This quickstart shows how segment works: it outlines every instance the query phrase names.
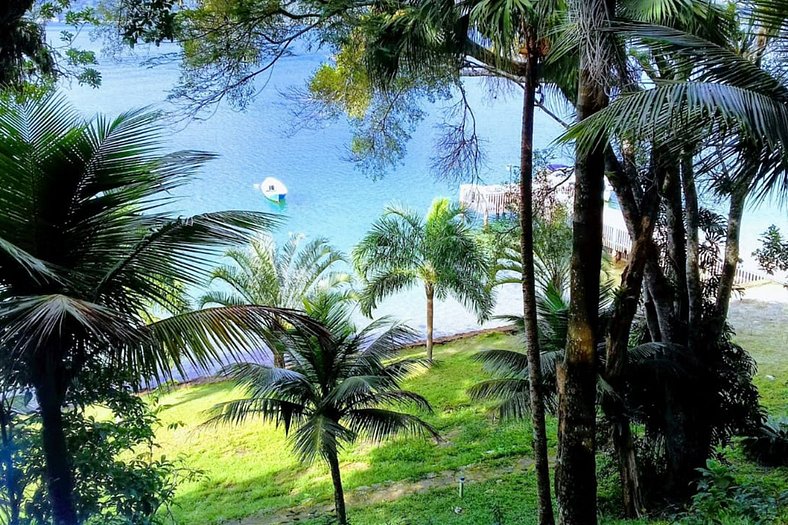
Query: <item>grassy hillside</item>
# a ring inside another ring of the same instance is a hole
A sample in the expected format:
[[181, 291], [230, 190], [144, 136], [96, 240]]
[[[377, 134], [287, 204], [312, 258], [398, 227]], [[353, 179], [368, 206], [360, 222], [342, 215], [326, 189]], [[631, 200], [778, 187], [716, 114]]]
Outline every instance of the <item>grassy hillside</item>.
[[[513, 347], [518, 341], [512, 336], [489, 334], [436, 347], [437, 366], [408, 380], [406, 387], [424, 395], [434, 406], [434, 413], [423, 416], [438, 429], [445, 440], [438, 443], [417, 438], [400, 438], [375, 447], [363, 442], [343, 452], [341, 459], [351, 521], [355, 524], [526, 524], [535, 522], [535, 489], [530, 452], [530, 426], [526, 423], [502, 423], [493, 419], [487, 407], [469, 401], [466, 388], [486, 376], [472, 356], [478, 349]], [[202, 479], [181, 486], [173, 516], [178, 523], [238, 523], [242, 524], [319, 523], [332, 506], [331, 485], [326, 466], [302, 467], [290, 451], [281, 428], [253, 421], [241, 426], [202, 426], [210, 406], [238, 395], [228, 383], [213, 383], [179, 388], [161, 399], [168, 407], [161, 412], [165, 423], [182, 422], [183, 426], [158, 432], [162, 454], [181, 457], [187, 466], [202, 471]], [[787, 345], [778, 318], [740, 330], [740, 342], [753, 351], [760, 363], [758, 382], [768, 409], [782, 415], [788, 413], [785, 379], [788, 374], [788, 359], [780, 353]], [[603, 509], [616, 488], [615, 472], [603, 464], [600, 491]], [[460, 500], [456, 486], [460, 475], [467, 478], [465, 497]], [[548, 419], [551, 448], [555, 446], [555, 419]], [[754, 477], [763, 474], [756, 466], [746, 466], [746, 474]]]

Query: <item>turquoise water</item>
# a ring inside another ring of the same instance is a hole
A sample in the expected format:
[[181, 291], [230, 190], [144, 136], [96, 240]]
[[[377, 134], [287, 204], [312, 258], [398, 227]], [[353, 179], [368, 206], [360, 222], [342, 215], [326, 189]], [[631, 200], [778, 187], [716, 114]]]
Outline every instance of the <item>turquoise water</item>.
[[[252, 187], [268, 176], [277, 177], [288, 186], [285, 230], [328, 236], [340, 249], [349, 250], [388, 203], [398, 201], [419, 210], [425, 210], [436, 195], [457, 198], [459, 182], [438, 181], [429, 170], [441, 110], [434, 108], [414, 134], [403, 164], [374, 182], [346, 160], [351, 128], [343, 121], [326, 122], [319, 130], [304, 130], [291, 135], [294, 122], [281, 91], [303, 85], [307, 78], [324, 60], [324, 56], [312, 54], [285, 59], [278, 64], [270, 78], [262, 79], [267, 85], [245, 112], [237, 112], [222, 104], [208, 120], [176, 125], [170, 141], [172, 149], [202, 149], [218, 153], [220, 157], [208, 165], [200, 180], [184, 191], [183, 214], [231, 208], [281, 212]], [[103, 81], [99, 90], [72, 85], [67, 94], [80, 110], [89, 114], [99, 112], [114, 114], [129, 108], [151, 105], [167, 108], [164, 98], [179, 76], [177, 66], [172, 64], [151, 69], [140, 67], [144, 54], [136, 58], [126, 58], [118, 62], [105, 62], [101, 69]], [[481, 136], [486, 139], [487, 167], [482, 177], [497, 183], [508, 176], [505, 165], [518, 162], [519, 126], [519, 100], [487, 99], [482, 82], [470, 82], [468, 88], [475, 105]], [[540, 129], [538, 147], [545, 147], [557, 136], [560, 128], [547, 117], [540, 115], [537, 121]]]
[[[459, 181], [439, 181], [430, 170], [436, 135], [435, 125], [440, 121], [445, 102], [429, 107], [428, 116], [413, 135], [403, 164], [374, 181], [359, 172], [345, 159], [351, 130], [345, 121], [326, 122], [318, 129], [290, 134], [295, 124], [281, 92], [293, 87], [300, 87], [326, 57], [319, 54], [306, 54], [282, 60], [260, 84], [264, 89], [244, 112], [235, 112], [223, 103], [208, 120], [173, 125], [168, 145], [173, 149], [202, 149], [221, 155], [207, 166], [199, 180], [182, 189], [182, 215], [225, 209], [250, 209], [284, 214], [286, 220], [278, 235], [295, 232], [328, 237], [340, 250], [349, 251], [387, 204], [395, 201], [424, 212], [436, 195], [457, 198]], [[102, 59], [103, 84], [98, 90], [77, 86], [64, 86], [67, 95], [82, 112], [116, 114], [130, 108], [150, 106], [167, 109], [166, 94], [178, 79], [178, 65], [170, 64], [151, 69], [141, 63], [152, 54], [173, 50], [166, 46], [162, 49], [137, 49], [137, 55], [120, 60]], [[486, 164], [482, 179], [497, 183], [507, 178], [506, 165], [518, 162], [521, 101], [515, 96], [492, 96], [481, 78], [464, 81], [477, 118], [479, 135], [485, 140]], [[788, 215], [776, 206], [765, 206], [744, 217], [743, 255], [756, 248], [758, 234], [775, 222], [788, 232]], [[394, 315], [423, 330], [425, 301], [419, 289], [384, 302], [378, 313]], [[475, 318], [451, 300], [436, 307], [436, 334], [452, 333], [477, 326]], [[289, 189], [285, 211], [266, 200], [254, 186], [268, 176], [280, 178]], [[560, 126], [542, 112], [536, 112], [536, 148], [546, 148], [561, 132]], [[521, 310], [517, 286], [500, 291], [498, 313], [513, 313]], [[99, 49], [85, 37], [81, 45]], [[52, 36], [60, 29], [53, 25], [49, 29]]]

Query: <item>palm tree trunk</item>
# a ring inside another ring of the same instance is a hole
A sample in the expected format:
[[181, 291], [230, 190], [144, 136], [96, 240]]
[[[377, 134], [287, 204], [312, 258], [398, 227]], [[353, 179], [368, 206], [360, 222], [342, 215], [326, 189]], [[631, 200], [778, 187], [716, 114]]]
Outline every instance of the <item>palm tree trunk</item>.
[[658, 325], [661, 342], [683, 343], [679, 337], [674, 306], [674, 293], [670, 282], [666, 277], [659, 265], [659, 252], [652, 244], [646, 263], [644, 276], [651, 301]]
[[671, 164], [670, 169], [665, 170], [664, 194], [666, 205], [666, 224], [668, 231], [667, 240], [667, 255], [671, 266], [675, 273], [674, 317], [677, 322], [675, 342], [685, 342], [687, 337], [687, 326], [689, 306], [686, 267], [686, 236], [683, 218], [681, 179], [678, 163], [667, 160]]
[[684, 152], [681, 164], [682, 172], [682, 181], [685, 203], [685, 224], [687, 239], [687, 257], [686, 262], [688, 305], [688, 345], [691, 350], [696, 350], [699, 338], [702, 319], [702, 310], [703, 302], [701, 276], [700, 278], [699, 213], [698, 198], [692, 166], [692, 155]]
[[331, 454], [328, 459], [331, 473], [334, 491], [335, 507], [337, 518], [340, 525], [347, 525], [347, 520], [344, 495], [338, 458], [337, 458], [336, 454]]
[[532, 200], [533, 144], [534, 118], [537, 81], [537, 66], [536, 43], [533, 35], [529, 40], [529, 53], [527, 61], [524, 87], [521, 138], [520, 195], [519, 215], [521, 228], [522, 286], [525, 344], [529, 371], [529, 385], [530, 403], [539, 508], [539, 525], [550, 525], [554, 523], [551, 495], [545, 420], [545, 408], [542, 387], [541, 358], [539, 345], [536, 304], [534, 258], [533, 253], [533, 204]]
[[[564, 361], [557, 367], [557, 382], [559, 401], [558, 455], [556, 469], [556, 489], [559, 523], [566, 525], [597, 524], [595, 443], [596, 421], [595, 401], [596, 397], [596, 344], [602, 247], [603, 197], [605, 166], [605, 148], [602, 144], [586, 154], [579, 151], [576, 157], [573, 220], [573, 242], [568, 329], [568, 340]], [[589, 65], [581, 64], [577, 110], [580, 120], [587, 118], [606, 106], [608, 102], [607, 94]], [[600, 0], [592, 7], [608, 9], [604, 2]]]
[[739, 258], [739, 251], [741, 228], [741, 221], [743, 216], [747, 194], [746, 185], [734, 190], [730, 198], [729, 211], [724, 259], [716, 300], [715, 327], [715, 333], [721, 333], [727, 316]]
[[657, 170], [657, 181], [644, 192], [636, 192], [634, 182], [638, 174], [625, 171], [615, 157], [611, 147], [607, 147], [606, 158], [608, 177], [619, 199], [629, 233], [632, 238], [629, 261], [622, 275], [621, 286], [617, 295], [606, 339], [606, 358], [605, 379], [620, 395], [605, 396], [603, 410], [613, 425], [612, 439], [617, 456], [622, 489], [625, 515], [631, 519], [641, 516], [644, 508], [640, 488], [638, 468], [630, 424], [630, 419], [623, 401], [624, 373], [628, 363], [628, 347], [632, 323], [636, 314], [643, 285], [646, 263], [653, 245], [652, 240], [660, 199], [658, 188], [665, 175], [664, 170]]
[[[622, 393], [624, 386], [623, 376], [628, 360], [628, 348], [631, 326], [637, 309], [643, 282], [643, 276], [648, 250], [655, 223], [650, 216], [644, 216], [640, 224], [638, 237], [632, 242], [629, 263], [622, 276], [620, 290], [618, 294], [608, 332], [606, 346], [606, 364], [605, 377], [617, 392]], [[617, 454], [626, 517], [636, 518], [642, 515], [644, 506], [642, 501], [636, 457], [629, 419], [621, 395], [608, 397], [604, 411], [613, 423], [613, 444]]]
[[430, 283], [425, 283], [425, 291], [427, 299], [426, 340], [426, 345], [427, 361], [433, 361], [433, 331], [434, 309], [434, 286]]
[[74, 484], [67, 445], [62, 414], [62, 407], [64, 403], [64, 394], [53, 357], [46, 355], [35, 384], [36, 394], [42, 419], [41, 433], [45, 464], [45, 475], [53, 516], [53, 525], [77, 525], [77, 520], [74, 498]]

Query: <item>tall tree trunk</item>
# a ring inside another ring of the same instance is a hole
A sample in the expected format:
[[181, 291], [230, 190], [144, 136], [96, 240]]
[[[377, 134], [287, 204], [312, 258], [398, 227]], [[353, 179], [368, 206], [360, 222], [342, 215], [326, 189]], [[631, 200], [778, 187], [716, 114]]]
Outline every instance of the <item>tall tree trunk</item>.
[[725, 251], [723, 265], [717, 293], [714, 332], [721, 334], [728, 314], [728, 310], [736, 273], [739, 257], [741, 226], [747, 194], [747, 187], [743, 185], [734, 190], [730, 198]]
[[692, 153], [683, 153], [681, 163], [681, 177], [685, 202], [685, 224], [687, 239], [687, 255], [686, 264], [688, 303], [689, 308], [688, 315], [688, 345], [691, 350], [696, 350], [702, 324], [702, 310], [703, 306], [702, 285], [700, 273], [700, 255], [699, 230], [700, 226], [698, 197], [692, 165]]
[[677, 325], [674, 329], [675, 334], [673, 342], [686, 344], [689, 309], [686, 267], [686, 235], [683, 218], [681, 179], [678, 163], [668, 159], [664, 159], [664, 155], [656, 158], [656, 162], [670, 165], [664, 170], [665, 174], [663, 189], [666, 205], [666, 224], [668, 232], [667, 245], [667, 256], [675, 277], [674, 318]]
[[529, 372], [529, 385], [530, 403], [539, 508], [539, 525], [550, 525], [554, 523], [551, 494], [545, 419], [545, 410], [541, 368], [541, 359], [538, 334], [533, 246], [533, 202], [532, 187], [533, 165], [533, 134], [534, 128], [535, 96], [537, 85], [537, 48], [535, 39], [532, 35], [529, 39], [529, 53], [527, 58], [524, 88], [521, 136], [520, 181], [520, 202], [519, 215], [521, 230], [520, 246], [522, 257], [522, 289], [525, 343]]
[[630, 425], [630, 420], [623, 402], [624, 374], [628, 360], [628, 346], [631, 326], [638, 307], [648, 249], [655, 224], [650, 215], [645, 215], [640, 225], [638, 237], [632, 241], [629, 263], [622, 275], [621, 284], [609, 325], [606, 343], [606, 362], [605, 377], [612, 387], [621, 394], [607, 397], [604, 406], [606, 414], [613, 424], [613, 442], [618, 458], [619, 471], [622, 487], [625, 516], [632, 518], [641, 516], [644, 508], [640, 486], [635, 450]]
[[[629, 517], [639, 517], [643, 511], [643, 507], [634, 443], [631, 432], [630, 422], [623, 399], [624, 383], [624, 374], [628, 361], [628, 349], [631, 326], [636, 314], [643, 285], [645, 267], [652, 244], [652, 238], [660, 200], [657, 183], [651, 184], [644, 193], [637, 185], [637, 172], [633, 169], [625, 171], [615, 157], [612, 148], [608, 147], [606, 153], [606, 161], [608, 177], [619, 199], [628, 230], [632, 238], [628, 265], [623, 272], [606, 339], [606, 359], [605, 378], [619, 395], [605, 396], [602, 409], [613, 424], [613, 443], [618, 457], [619, 471], [622, 487], [625, 514]], [[661, 180], [662, 174], [657, 171], [657, 180]]]
[[[573, 218], [573, 242], [567, 346], [564, 359], [557, 369], [557, 382], [559, 401], [558, 455], [556, 469], [556, 492], [558, 503], [558, 522], [565, 525], [597, 524], [595, 453], [596, 412], [595, 408], [596, 386], [596, 344], [602, 247], [603, 197], [605, 166], [605, 145], [600, 145], [587, 153], [578, 150], [576, 158]], [[606, 73], [598, 70], [591, 61], [599, 58], [591, 56], [601, 50], [585, 49], [581, 60], [577, 110], [580, 121], [606, 107], [609, 98], [599, 78]], [[591, 20], [586, 20], [592, 31], [598, 31], [611, 16], [615, 2], [599, 0], [584, 0], [582, 9], [590, 11], [577, 13], [579, 17], [590, 16]]]
[[67, 447], [62, 411], [65, 394], [56, 359], [51, 352], [44, 350], [45, 354], [35, 380], [35, 389], [42, 419], [41, 431], [45, 465], [45, 478], [53, 513], [53, 525], [76, 525], [78, 522], [75, 508], [73, 475], [70, 463], [70, 456]]
[[340, 525], [347, 525], [347, 519], [343, 489], [339, 464], [336, 454], [332, 454], [328, 459], [334, 490], [335, 508], [338, 521]]
[[433, 361], [433, 331], [434, 309], [434, 288], [432, 284], [426, 282], [425, 287], [425, 291], [427, 300], [426, 325], [426, 352], [428, 361]]

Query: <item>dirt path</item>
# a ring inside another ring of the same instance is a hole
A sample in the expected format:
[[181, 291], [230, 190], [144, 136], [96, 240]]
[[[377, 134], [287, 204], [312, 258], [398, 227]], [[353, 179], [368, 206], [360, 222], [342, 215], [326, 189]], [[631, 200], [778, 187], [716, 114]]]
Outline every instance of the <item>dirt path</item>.
[[[404, 497], [449, 487], [458, 487], [460, 477], [464, 477], [466, 485], [471, 485], [497, 479], [512, 473], [530, 470], [535, 462], [529, 458], [519, 458], [512, 466], [493, 468], [473, 464], [453, 470], [446, 470], [429, 474], [419, 480], [389, 481], [383, 483], [359, 487], [346, 493], [346, 502], [349, 507], [365, 506], [394, 501]], [[310, 502], [296, 507], [248, 517], [238, 521], [238, 525], [277, 525], [291, 523], [298, 523], [326, 515], [333, 511], [333, 502]]]

